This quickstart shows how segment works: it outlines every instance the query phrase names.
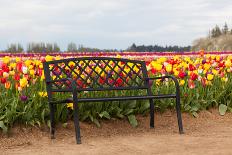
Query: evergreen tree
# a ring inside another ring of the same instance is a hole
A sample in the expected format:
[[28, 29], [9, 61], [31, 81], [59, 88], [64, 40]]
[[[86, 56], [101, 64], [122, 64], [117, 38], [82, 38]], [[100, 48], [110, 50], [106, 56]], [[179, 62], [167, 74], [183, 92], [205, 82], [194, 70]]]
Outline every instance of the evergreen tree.
[[211, 32], [211, 37], [214, 38], [216, 37], [216, 31], [214, 27]]
[[60, 52], [60, 47], [56, 44], [58, 43], [54, 43], [53, 45], [53, 49], [52, 52]]
[[130, 51], [136, 51], [136, 46], [134, 42], [130, 48], [129, 47]]
[[67, 51], [70, 52], [76, 52], [77, 51], [77, 47], [75, 43], [72, 42], [68, 44]]
[[218, 25], [216, 25], [215, 30], [215, 37], [219, 37], [222, 33]]
[[18, 43], [19, 44], [13, 43], [9, 45], [8, 44], [7, 51], [8, 52], [19, 53], [23, 51], [23, 46], [22, 45]]
[[228, 32], [228, 27], [226, 22], [223, 29], [222, 28], [222, 33], [225, 34], [229, 33]]

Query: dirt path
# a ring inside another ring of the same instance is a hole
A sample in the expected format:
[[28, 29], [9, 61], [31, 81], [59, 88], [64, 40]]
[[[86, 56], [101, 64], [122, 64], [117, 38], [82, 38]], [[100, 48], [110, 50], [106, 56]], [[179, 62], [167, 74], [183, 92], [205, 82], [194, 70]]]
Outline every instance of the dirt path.
[[46, 154], [51, 155], [61, 155], [65, 154], [69, 155], [76, 154], [97, 154], [101, 155], [118, 154], [170, 154], [175, 155], [198, 154], [215, 154], [232, 155], [232, 114], [227, 114], [224, 116], [219, 116], [217, 110], [213, 110], [209, 111], [205, 111], [200, 113], [198, 118], [194, 118], [188, 114], [183, 114], [183, 120], [185, 131], [185, 135], [179, 135], [176, 120], [176, 114], [173, 112], [167, 112], [163, 114], [156, 114], [156, 129], [149, 129], [149, 117], [137, 116], [140, 125], [136, 128], [131, 127], [126, 120], [103, 121], [100, 129], [91, 124], [85, 123], [81, 123], [82, 139], [82, 145], [75, 145], [74, 130], [72, 122], [69, 123], [66, 129], [60, 126], [57, 127], [58, 129], [55, 140], [50, 140], [48, 130], [44, 129], [17, 127], [13, 129], [9, 139], [2, 135], [0, 136], [0, 154], [11, 154], [20, 155], [29, 154], [42, 155]]

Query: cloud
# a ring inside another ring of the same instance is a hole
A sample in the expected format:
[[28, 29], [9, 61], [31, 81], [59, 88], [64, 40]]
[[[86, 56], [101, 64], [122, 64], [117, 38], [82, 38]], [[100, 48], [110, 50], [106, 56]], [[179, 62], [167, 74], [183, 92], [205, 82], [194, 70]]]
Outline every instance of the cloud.
[[50, 0], [46, 1], [42, 0], [10, 0], [8, 1], [0, 0], [0, 49], [6, 48], [6, 45], [13, 42], [19, 42], [25, 44], [31, 41], [58, 42], [64, 51], [68, 43], [72, 41], [86, 46], [102, 48], [113, 48], [124, 49], [134, 42], [137, 44], [153, 44], [170, 45], [168, 44], [189, 45], [195, 39], [201, 36], [205, 36], [210, 28], [214, 27], [217, 24], [222, 26], [226, 21], [231, 29], [232, 1], [228, 0], [191, 0], [187, 1], [183, 0], [171, 0], [167, 1], [157, 0], [140, 0], [136, 1], [132, 0], [68, 0]]

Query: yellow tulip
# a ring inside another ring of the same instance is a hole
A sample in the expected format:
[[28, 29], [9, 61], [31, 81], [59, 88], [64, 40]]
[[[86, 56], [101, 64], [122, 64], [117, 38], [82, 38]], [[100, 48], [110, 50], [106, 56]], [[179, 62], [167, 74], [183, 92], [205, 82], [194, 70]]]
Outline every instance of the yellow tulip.
[[220, 61], [220, 56], [218, 54], [216, 57], [216, 61]]
[[185, 80], [180, 80], [179, 84], [181, 85], [179, 86], [183, 86], [185, 84]]
[[226, 77], [224, 77], [220, 79], [224, 82], [227, 82], [228, 80], [228, 78]]
[[45, 58], [46, 61], [52, 61], [53, 60], [53, 56], [47, 55]]
[[19, 84], [20, 82], [20, 87], [23, 88], [27, 86], [28, 82], [26, 78], [22, 78], [21, 80], [20, 78]]
[[34, 76], [35, 74], [35, 70], [31, 69], [33, 70], [28, 71], [30, 72], [30, 75]]
[[6, 65], [7, 64], [10, 62], [10, 57], [9, 56], [5, 56], [3, 59], [3, 61]]
[[27, 60], [24, 62], [27, 67], [31, 65], [32, 61], [31, 60]]
[[43, 97], [47, 97], [47, 92], [38, 92], [39, 96]]
[[20, 62], [21, 60], [21, 58], [17, 57], [15, 59], [16, 62]]
[[214, 69], [213, 68], [212, 72], [214, 75], [218, 75], [218, 71]]
[[73, 103], [67, 103], [67, 107], [73, 109]]
[[226, 68], [227, 67], [231, 67], [231, 60], [226, 60], [225, 63]]
[[166, 70], [167, 72], [171, 72], [172, 70], [172, 66], [173, 65], [170, 64], [166, 65]]
[[9, 75], [14, 76], [15, 75], [15, 71], [9, 71]]
[[207, 76], [207, 80], [211, 81], [212, 79], [213, 81], [214, 75], [212, 74], [208, 74]]

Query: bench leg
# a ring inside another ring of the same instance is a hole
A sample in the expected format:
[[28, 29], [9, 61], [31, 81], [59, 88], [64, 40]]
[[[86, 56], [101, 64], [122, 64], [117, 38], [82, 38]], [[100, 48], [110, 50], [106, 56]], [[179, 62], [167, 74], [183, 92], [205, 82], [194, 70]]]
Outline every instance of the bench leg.
[[180, 100], [180, 96], [178, 93], [176, 96], [176, 107], [177, 117], [178, 121], [179, 133], [182, 134], [184, 133], [183, 128], [182, 120], [181, 111]]
[[55, 111], [54, 106], [53, 104], [49, 103], [50, 113], [50, 121], [51, 125], [50, 123], [51, 128], [50, 129], [51, 139], [55, 139], [55, 124], [54, 111]]
[[149, 100], [150, 104], [150, 128], [154, 128], [154, 104], [153, 99], [151, 99]]
[[79, 118], [79, 110], [78, 106], [77, 101], [75, 102], [74, 100], [74, 121], [76, 136], [76, 142], [77, 144], [81, 144], [81, 137], [80, 133]]

